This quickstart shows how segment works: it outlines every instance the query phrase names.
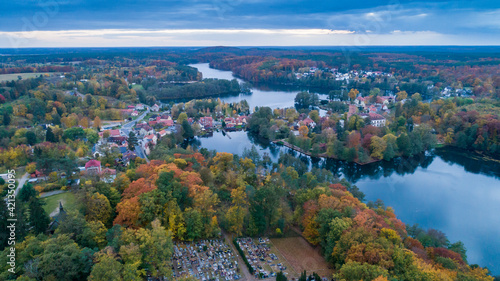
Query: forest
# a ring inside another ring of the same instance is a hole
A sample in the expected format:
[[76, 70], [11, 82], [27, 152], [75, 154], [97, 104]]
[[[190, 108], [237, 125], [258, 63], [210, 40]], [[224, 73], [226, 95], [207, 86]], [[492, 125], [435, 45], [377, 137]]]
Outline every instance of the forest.
[[[18, 181], [25, 173], [29, 178], [43, 176], [42, 184], [36, 181], [19, 187], [14, 209], [0, 203], [0, 280], [139, 280], [171, 278], [174, 244], [226, 237], [263, 237], [282, 238], [293, 232], [307, 240], [308, 245], [316, 247], [333, 271], [332, 280], [495, 280], [490, 271], [468, 261], [466, 245], [459, 241], [451, 241], [439, 230], [404, 224], [392, 209], [381, 201], [369, 202], [357, 186], [328, 170], [308, 165], [291, 153], [277, 155], [275, 163], [255, 147], [248, 147], [238, 155], [196, 147], [196, 138], [207, 137], [218, 129], [245, 130], [260, 141], [287, 144], [308, 155], [340, 160], [359, 172], [359, 164], [405, 159], [432, 151], [437, 147], [453, 147], [464, 153], [474, 152], [497, 160], [500, 153], [500, 102], [499, 55], [493, 52], [477, 53], [458, 52], [451, 53], [381, 50], [350, 52], [348, 56], [338, 50], [313, 50], [215, 47], [196, 49], [115, 49], [33, 50], [0, 56], [0, 74], [47, 72], [33, 79], [0, 80], [0, 169], [3, 173], [15, 169]], [[300, 90], [290, 108], [251, 107], [246, 100], [228, 103], [217, 97], [247, 92], [249, 86], [234, 80], [203, 79], [203, 75], [188, 64], [206, 62], [215, 68], [229, 70], [255, 85], [287, 85]], [[73, 197], [55, 213], [46, 210], [46, 193], [52, 191]], [[98, 160], [102, 169], [116, 173], [111, 181], [81, 171], [92, 160]], [[135, 157], [124, 163], [125, 154], [138, 153], [139, 135], [135, 122], [142, 116], [140, 142], [155, 139], [155, 143], [141, 146], [150, 151], [145, 158]], [[9, 244], [8, 217], [17, 217], [16, 245]], [[12, 197], [8, 181], [0, 179], [0, 194], [7, 199]], [[16, 255], [15, 273], [8, 272], [11, 253], [14, 245]], [[156, 113], [151, 110], [154, 104], [163, 106]], [[119, 143], [125, 135], [131, 145]], [[118, 143], [109, 141], [112, 130]], [[381, 117], [386, 123], [372, 123]], [[125, 133], [123, 124], [132, 124]]]

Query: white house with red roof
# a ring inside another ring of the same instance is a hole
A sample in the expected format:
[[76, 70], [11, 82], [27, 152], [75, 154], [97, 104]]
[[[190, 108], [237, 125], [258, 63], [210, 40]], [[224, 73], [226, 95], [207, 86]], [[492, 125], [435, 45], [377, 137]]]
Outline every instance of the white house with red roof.
[[85, 164], [85, 171], [87, 174], [91, 174], [98, 175], [101, 173], [101, 162], [97, 160], [93, 159], [92, 159]]
[[371, 124], [372, 126], [379, 127], [384, 127], [386, 124], [386, 120], [382, 115], [375, 113], [369, 113], [367, 114], [361, 114], [360, 116], [363, 118], [370, 118]]
[[159, 105], [155, 104], [151, 107], [151, 111], [152, 111], [156, 112], [159, 111], [160, 107]]
[[213, 118], [211, 117], [201, 117], [199, 120], [200, 125], [207, 129], [213, 127]]
[[308, 127], [314, 128], [317, 124], [310, 118], [309, 117], [299, 122], [300, 125], [304, 125]]
[[100, 137], [103, 137], [104, 133], [105, 132], [109, 132], [109, 137], [117, 137], [121, 136], [120, 131], [121, 130], [116, 129], [114, 130], [106, 130], [102, 132], [99, 133]]

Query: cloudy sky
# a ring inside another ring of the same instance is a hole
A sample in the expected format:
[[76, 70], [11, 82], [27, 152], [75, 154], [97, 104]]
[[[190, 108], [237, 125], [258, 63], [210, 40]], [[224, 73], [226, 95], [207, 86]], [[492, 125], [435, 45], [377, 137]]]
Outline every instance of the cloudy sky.
[[230, 46], [351, 45], [500, 45], [500, 0], [488, 0], [448, 1], [443, 0], [425, 1], [391, 0], [378, 1], [370, 0], [183, 0], [176, 1], [164, 0], [133, 1], [129, 0], [0, 0], [0, 48], [51, 47], [167, 46], [206, 46], [223, 45]]

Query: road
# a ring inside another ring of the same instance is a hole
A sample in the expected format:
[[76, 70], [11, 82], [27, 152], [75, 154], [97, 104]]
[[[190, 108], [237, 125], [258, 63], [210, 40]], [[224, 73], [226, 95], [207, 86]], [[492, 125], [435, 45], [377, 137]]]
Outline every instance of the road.
[[[150, 111], [150, 107], [146, 105], [146, 111], [140, 115], [137, 119], [124, 124], [122, 126], [120, 129], [120, 134], [124, 136], [128, 136], [131, 131], [133, 126], [145, 118], [145, 117]], [[135, 152], [137, 155], [139, 157], [146, 160], [149, 164], [150, 160], [147, 157], [143, 150], [141, 145], [140, 144], [136, 146], [135, 147]]]
[[19, 181], [19, 183], [15, 191], [15, 195], [17, 196], [17, 195], [22, 187], [23, 187], [29, 176], [28, 172], [27, 174], [26, 172], [21, 178]]
[[120, 129], [120, 131], [121, 135], [128, 136], [133, 126], [144, 118], [150, 111], [150, 107], [147, 107], [146, 111], [139, 116], [138, 117], [137, 119], [124, 124], [122, 126]]

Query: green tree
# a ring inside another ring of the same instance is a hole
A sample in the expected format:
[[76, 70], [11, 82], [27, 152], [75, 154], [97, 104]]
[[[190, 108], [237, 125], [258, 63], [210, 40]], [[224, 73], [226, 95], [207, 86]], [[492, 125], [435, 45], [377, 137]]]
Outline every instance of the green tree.
[[182, 132], [182, 136], [186, 139], [190, 139], [194, 137], [194, 132], [191, 126], [188, 121], [189, 120], [184, 119], [182, 122], [181, 126]]
[[19, 200], [24, 201], [22, 202], [27, 202], [32, 198], [36, 198], [38, 195], [38, 193], [33, 187], [30, 183], [26, 183], [21, 189], [18, 195]]
[[60, 236], [53, 237], [42, 243], [43, 252], [39, 257], [39, 270], [43, 276], [48, 278], [45, 280], [73, 281], [86, 280], [86, 279], [90, 272], [92, 264], [92, 251], [88, 249], [82, 249], [72, 240], [66, 235], [58, 235]]
[[411, 155], [412, 151], [411, 149], [411, 145], [409, 136], [405, 133], [402, 133], [397, 139], [397, 145], [401, 154], [406, 157], [412, 156]]
[[92, 270], [88, 279], [90, 281], [99, 281], [104, 280], [115, 281], [119, 281], [123, 280], [121, 276], [121, 273], [123, 266], [117, 259], [114, 255], [110, 250], [103, 252], [98, 254], [96, 259], [97, 261], [92, 268]]
[[188, 241], [193, 241], [193, 240], [201, 238], [203, 227], [202, 217], [200, 212], [198, 210], [190, 208], [187, 208], [184, 213], [184, 217], [186, 225], [186, 235], [185, 239]]
[[33, 228], [34, 233], [38, 234], [40, 233], [44, 233], [47, 229], [50, 222], [50, 218], [49, 217], [43, 208], [43, 204], [40, 199], [32, 197], [29, 202], [29, 207], [30, 213], [29, 220], [30, 224]]
[[138, 144], [138, 140], [134, 132], [132, 130], [129, 134], [127, 142], [128, 142], [128, 149], [131, 151], [135, 151], [135, 148]]
[[185, 112], [181, 112], [183, 113], [180, 113], [177, 120], [177, 124], [182, 124], [183, 121], [188, 119], [188, 117], [186, 113]]
[[32, 131], [28, 131], [27, 133], [26, 131], [26, 136], [27, 142], [29, 145], [33, 145], [36, 144], [37, 140], [36, 134]]
[[4, 126], [6, 126], [10, 125], [11, 121], [11, 118], [9, 113], [7, 112], [6, 111], [3, 115], [3, 121], [2, 121]]
[[55, 136], [53, 132], [51, 127], [50, 126], [47, 128], [46, 135], [46, 141], [49, 142], [55, 142], [57, 141]]
[[376, 265], [372, 265], [367, 263], [362, 264], [358, 262], [349, 261], [341, 267], [339, 273], [335, 274], [335, 277], [344, 280], [354, 281], [361, 280], [372, 280], [380, 276], [388, 277], [389, 275], [387, 270], [383, 268]]

